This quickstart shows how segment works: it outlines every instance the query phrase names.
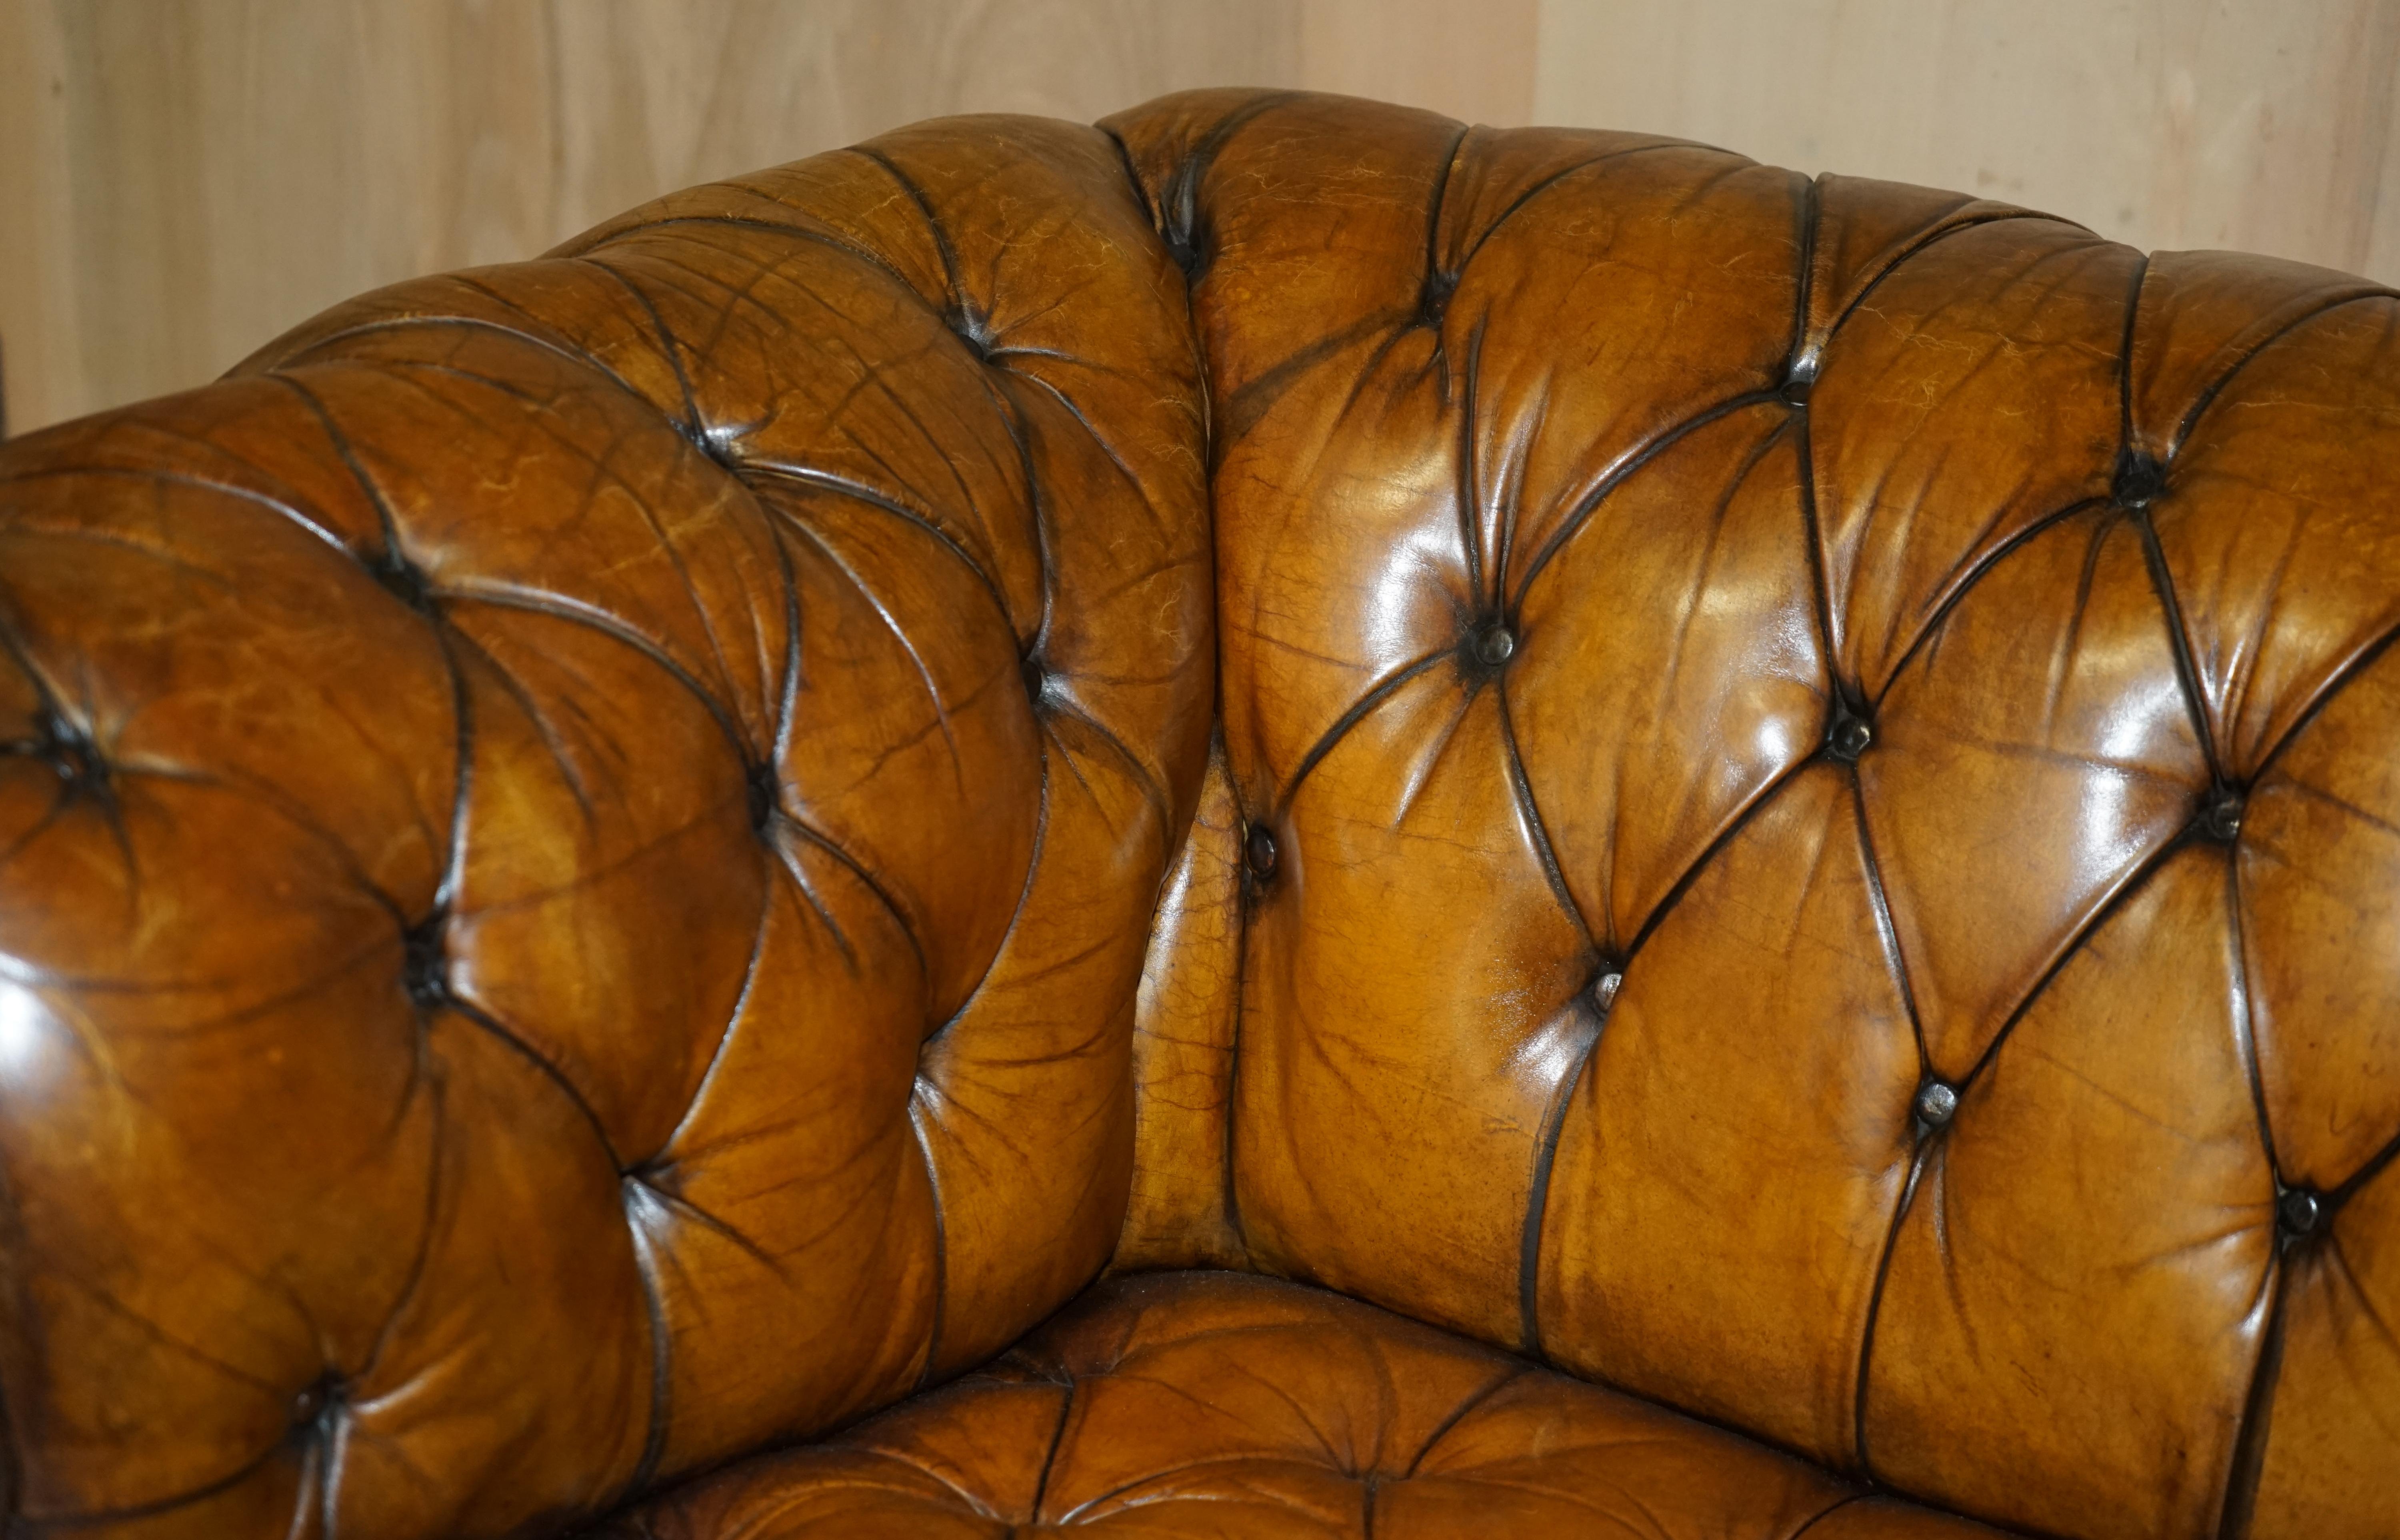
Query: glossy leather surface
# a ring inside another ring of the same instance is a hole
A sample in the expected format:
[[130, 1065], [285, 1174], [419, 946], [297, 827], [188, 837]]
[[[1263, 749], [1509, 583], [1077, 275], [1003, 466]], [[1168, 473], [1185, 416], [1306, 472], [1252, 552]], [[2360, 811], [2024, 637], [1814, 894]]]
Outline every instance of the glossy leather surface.
[[[1484, 129], [1345, 99], [1220, 90], [1166, 99], [1090, 129], [962, 119], [662, 200], [536, 262], [411, 283], [336, 308], [204, 390], [84, 420], [0, 449], [1, 1390], [19, 1526], [119, 1536], [555, 1533], [674, 1485], [644, 1520], [661, 1534], [987, 1531], [1067, 1520], [1163, 1533], [1953, 1533], [1920, 1504], [2061, 1536], [2371, 1536], [2400, 1533], [2400, 301], [2345, 276], [2225, 253], [2135, 253], [2047, 215], [1625, 134]], [[1116, 1281], [967, 1381], [1106, 1268], [1242, 1271], [1294, 1279]], [[801, 1452], [741, 1463], [917, 1394], [925, 1397]]]
[[[1202, 92], [1110, 120], [1189, 270], [1213, 398], [1222, 755], [1146, 985], [1142, 1176], [1122, 1262], [1242, 1264], [1322, 1284], [1761, 1435], [1844, 1470], [2007, 1524], [2085, 1536], [2400, 1533], [2400, 968], [2393, 636], [2400, 606], [2400, 303], [2346, 276], [2221, 253], [2137, 254], [2058, 220], [1922, 189], [1768, 170], [1719, 151], [1621, 134], [1471, 129], [1422, 113], [1326, 99]], [[1219, 1180], [1163, 1179], [1152, 1167], [1213, 1159]]]
[[1738, 1540], [1997, 1540], [1993, 1530], [1854, 1490], [1788, 1454], [1320, 1289], [1220, 1272], [1157, 1274], [1105, 1283], [989, 1367], [811, 1447], [748, 1461], [634, 1512], [602, 1533], [607, 1540], [767, 1540], [801, 1535], [989, 1537], [1056, 1533], [1187, 1537], [1444, 1537], [1506, 1530], [1510, 1533]]
[[550, 1530], [686, 1469], [826, 1427], [989, 1357], [1089, 1283], [1111, 1255], [1131, 1172], [1130, 1019], [1153, 896], [1197, 795], [1212, 695], [1202, 417], [1182, 285], [1097, 130], [1020, 120], [918, 130], [644, 210], [544, 261], [407, 284], [347, 305], [276, 344], [218, 386], [17, 441], [1, 456], [0, 917], [9, 1315], [0, 1358], [21, 1524], [115, 1535], [440, 1535]]

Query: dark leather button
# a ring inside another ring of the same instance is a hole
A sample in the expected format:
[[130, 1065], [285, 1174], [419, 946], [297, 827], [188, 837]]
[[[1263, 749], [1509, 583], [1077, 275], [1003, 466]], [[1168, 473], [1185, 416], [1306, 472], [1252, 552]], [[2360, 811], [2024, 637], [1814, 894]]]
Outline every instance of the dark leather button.
[[1245, 839], [1246, 861], [1252, 875], [1261, 881], [1271, 878], [1276, 870], [1279, 855], [1276, 843], [1272, 834], [1262, 825], [1251, 825]]
[[1028, 698], [1037, 703], [1042, 700], [1047, 684], [1048, 674], [1038, 656], [1028, 656], [1022, 661], [1021, 673]]
[[2200, 829], [2208, 838], [2230, 844], [2239, 835], [2243, 810], [2243, 799], [2239, 794], [2230, 789], [2222, 789], [2213, 796], [2203, 810], [2200, 819]]
[[1611, 968], [1602, 972], [1594, 979], [1589, 991], [1595, 1009], [1603, 1016], [1609, 1012], [1621, 987], [1623, 978], [1621, 971]]
[[945, 324], [977, 359], [988, 361], [993, 349], [994, 342], [985, 318], [979, 314], [970, 306], [961, 302], [953, 302], [944, 316]]
[[2289, 1188], [2283, 1192], [2277, 1203], [2277, 1216], [2279, 1226], [2287, 1236], [2297, 1239], [2313, 1233], [2324, 1217], [2324, 1206], [2318, 1195], [2304, 1188]]
[[1833, 756], [1846, 762], [1856, 761], [1873, 743], [1873, 733], [1870, 726], [1863, 718], [1844, 714], [1834, 725], [1829, 734], [1828, 744]]
[[430, 1011], [441, 1007], [448, 999], [446, 959], [442, 930], [443, 918], [439, 912], [407, 932], [403, 939], [403, 985], [412, 1002], [421, 1010]]
[[430, 613], [433, 608], [431, 587], [422, 571], [394, 552], [372, 566], [371, 571], [380, 585], [412, 609]]
[[1937, 1129], [1946, 1126], [1955, 1114], [1958, 1100], [1957, 1091], [1945, 1083], [1935, 1080], [1925, 1083], [1917, 1093], [1913, 1105], [1916, 1116], [1930, 1128]]
[[42, 758], [71, 789], [104, 788], [109, 779], [108, 768], [96, 744], [72, 723], [53, 713], [45, 713], [37, 728], [38, 736], [31, 743], [0, 747], [0, 753], [25, 753]]
[[2145, 508], [2165, 491], [2164, 469], [2159, 461], [2146, 455], [2129, 454], [2120, 459], [2112, 484], [2111, 494], [2116, 502], [2128, 509]]
[[779, 799], [779, 779], [772, 765], [762, 762], [748, 768], [745, 773], [749, 817], [754, 829], [762, 831], [768, 827], [778, 809]]
[[1505, 662], [1512, 656], [1516, 647], [1516, 638], [1505, 622], [1494, 621], [1480, 632], [1475, 639], [1474, 647], [1476, 657], [1486, 665], [1496, 667]]
[[329, 1411], [339, 1404], [343, 1394], [342, 1382], [329, 1370], [323, 1376], [299, 1391], [293, 1397], [290, 1413], [291, 1425], [296, 1428], [305, 1428], [320, 1423]]
[[1780, 398], [1789, 404], [1800, 407], [1807, 402], [1813, 384], [1813, 380], [1794, 375], [1785, 380], [1779, 391]]
[[1458, 275], [1437, 271], [1428, 275], [1421, 297], [1419, 323], [1430, 327], [1439, 327], [1446, 313], [1447, 306], [1457, 286]]

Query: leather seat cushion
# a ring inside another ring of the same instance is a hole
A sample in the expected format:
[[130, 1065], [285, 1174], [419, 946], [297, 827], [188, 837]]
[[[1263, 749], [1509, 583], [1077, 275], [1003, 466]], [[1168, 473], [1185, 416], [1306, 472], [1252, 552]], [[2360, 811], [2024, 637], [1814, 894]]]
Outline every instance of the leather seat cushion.
[[1150, 1536], [1415, 1536], [1490, 1534], [1921, 1540], [1997, 1533], [1865, 1491], [1780, 1451], [1325, 1290], [1256, 1276], [1200, 1272], [1137, 1275], [1100, 1284], [988, 1368], [813, 1445], [751, 1459], [692, 1483], [620, 1519], [607, 1533], [621, 1540], [769, 1540], [798, 1535], [989, 1537], [1071, 1529]]

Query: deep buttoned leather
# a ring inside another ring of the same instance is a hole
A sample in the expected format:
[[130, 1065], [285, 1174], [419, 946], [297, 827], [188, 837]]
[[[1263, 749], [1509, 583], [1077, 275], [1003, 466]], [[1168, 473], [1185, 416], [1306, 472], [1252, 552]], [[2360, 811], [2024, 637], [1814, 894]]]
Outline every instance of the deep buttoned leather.
[[754, 1460], [632, 1513], [604, 1533], [607, 1540], [684, 1540], [808, 1534], [1004, 1537], [1076, 1531], [1164, 1536], [1443, 1537], [1475, 1533], [1807, 1535], [1824, 1540], [1995, 1540], [1989, 1528], [1857, 1491], [1796, 1457], [1321, 1289], [1220, 1272], [1155, 1274], [1104, 1284], [989, 1367], [815, 1445]]
[[[1240, 1262], [1331, 1287], [1749, 1430], [1828, 1464], [2004, 1523], [2076, 1535], [2371, 1534], [2400, 1531], [2400, 839], [2386, 646], [2400, 620], [2400, 304], [2374, 284], [2256, 257], [2130, 252], [2051, 217], [1926, 190], [1775, 170], [1712, 149], [1618, 134], [1491, 130], [1352, 101], [1223, 93], [1178, 98], [1111, 121], [1189, 271], [1211, 387], [1225, 780], [1184, 859], [1198, 903], [1240, 915], [1241, 933], [1171, 903], [1148, 988], [1143, 1169], [1203, 1145], [1187, 1107], [1209, 1106], [1225, 1180], [1138, 1182], [1125, 1261]], [[1224, 881], [1221, 827], [1267, 832], [1273, 876]]]
[[922, 130], [652, 207], [539, 262], [404, 285], [345, 306], [271, 347], [221, 385], [11, 443], [0, 472], [11, 755], [0, 784], [11, 1318], [0, 1363], [24, 1521], [128, 1533], [428, 1535], [552, 1528], [692, 1467], [841, 1422], [989, 1357], [1091, 1280], [1116, 1241], [1131, 1166], [1129, 1034], [1148, 913], [1195, 799], [1209, 728], [1211, 638], [1200, 393], [1181, 282], [1098, 131], [1013, 119]]
[[[1670, 1534], [1948, 1534], [1974, 1520], [2070, 1536], [2370, 1536], [2400, 1532], [2400, 300], [2357, 279], [2246, 256], [2135, 252], [2031, 211], [1626, 134], [1488, 129], [1343, 98], [1225, 90], [1172, 97], [1089, 129], [966, 118], [660, 201], [532, 263], [407, 284], [338, 307], [208, 388], [13, 442], [0, 457], [0, 1148], [8, 1201], [0, 1368], [20, 1522], [122, 1535], [554, 1532], [620, 1508], [630, 1533], [1571, 1532], [1624, 1519]], [[1220, 1274], [1112, 1282], [980, 1370], [1106, 1267]], [[739, 1461], [901, 1402], [829, 1443]]]

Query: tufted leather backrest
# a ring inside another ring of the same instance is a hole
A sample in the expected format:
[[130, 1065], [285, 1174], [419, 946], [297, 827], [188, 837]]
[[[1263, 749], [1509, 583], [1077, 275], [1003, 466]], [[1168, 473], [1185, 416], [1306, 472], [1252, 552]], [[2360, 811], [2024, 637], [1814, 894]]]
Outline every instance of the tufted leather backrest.
[[2056, 219], [1923, 189], [1780, 171], [1702, 147], [1622, 134], [1469, 129], [1426, 114], [1333, 99], [1212, 91], [1109, 119], [1192, 286], [1209, 378], [1220, 636], [1221, 751], [1157, 932], [1141, 1015], [1139, 1169], [1122, 1263], [1243, 1265], [1313, 1279], [1745, 1428], [1845, 1469], [2005, 1522], [2079, 1535], [2400, 1533], [2400, 303], [2358, 279], [2252, 257], [2132, 252]]
[[2354, 279], [2244, 257], [2128, 252], [2045, 215], [1630, 135], [1491, 129], [1327, 97], [1220, 91], [1174, 97], [1089, 129], [966, 118], [661, 201], [532, 263], [407, 284], [337, 308], [208, 388], [9, 443], [0, 462], [0, 1371], [19, 1521], [110, 1535], [436, 1534], [556, 1530], [675, 1473], [830, 1425], [992, 1355], [1104, 1266], [1218, 1264], [1307, 1277], [1759, 1434], [1847, 1471], [2003, 1522], [2073, 1535], [2383, 1535], [2400, 1522], [2400, 302]]
[[210, 388], [14, 442], [0, 457], [0, 1111], [7, 1220], [0, 1369], [20, 1522], [100, 1534], [430, 1536], [556, 1527], [675, 1473], [839, 1422], [991, 1355], [1084, 1286], [1108, 1260], [1130, 1180], [1130, 1021], [1148, 916], [1203, 772], [1213, 681], [1201, 397], [1182, 282], [1100, 132], [1023, 119], [966, 119], [663, 200], [531, 263], [406, 284], [332, 311]]

